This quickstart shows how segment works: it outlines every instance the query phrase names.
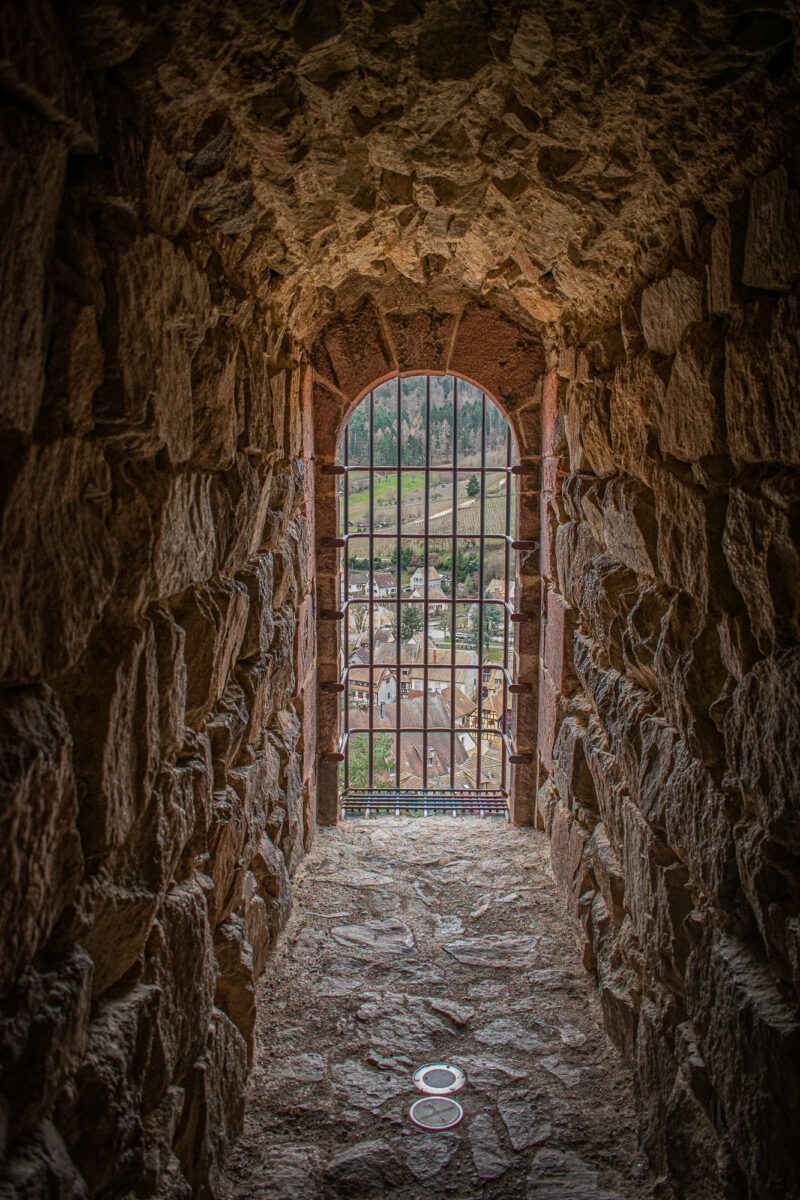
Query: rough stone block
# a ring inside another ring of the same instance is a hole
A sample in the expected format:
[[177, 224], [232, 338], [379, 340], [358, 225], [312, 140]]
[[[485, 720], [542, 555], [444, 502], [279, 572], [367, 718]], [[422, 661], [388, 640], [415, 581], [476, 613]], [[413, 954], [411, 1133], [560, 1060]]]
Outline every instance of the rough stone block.
[[4, 1022], [0, 1036], [0, 1055], [4, 1092], [14, 1098], [8, 1120], [11, 1141], [16, 1144], [46, 1116], [51, 1114], [53, 1103], [86, 1052], [90, 1016], [92, 968], [91, 959], [79, 947], [70, 954], [52, 963], [48, 971], [41, 973], [29, 968], [20, 975], [19, 982], [8, 998], [13, 1019]]
[[554, 810], [550, 841], [551, 863], [556, 880], [567, 894], [570, 909], [575, 917], [579, 916], [580, 898], [588, 891], [593, 893], [596, 889], [590, 866], [588, 848], [591, 834], [571, 814], [565, 804], [559, 802]]
[[543, 456], [559, 455], [565, 447], [564, 409], [567, 392], [566, 384], [558, 376], [554, 368], [544, 377], [542, 395], [541, 422], [541, 452]]
[[719, 637], [715, 623], [687, 593], [674, 594], [662, 622], [661, 632], [654, 660], [655, 677], [663, 708], [690, 748], [693, 755], [709, 766], [721, 760], [723, 753], [720, 724], [728, 705], [731, 682], [721, 658]]
[[[66, 165], [66, 147], [60, 132], [16, 108], [0, 110], [0, 152], [4, 166], [0, 188], [0, 203], [8, 229], [14, 229], [0, 267], [0, 319], [4, 332], [0, 354], [0, 368], [4, 384], [0, 418], [5, 429], [15, 429], [30, 435], [38, 412], [45, 380], [44, 302], [45, 273], [53, 242]], [[8, 8], [0, 19], [6, 27], [13, 18]]]
[[788, 290], [800, 277], [800, 191], [791, 183], [786, 167], [781, 165], [774, 170], [756, 181], [751, 189], [742, 279], [746, 286], [776, 291]]
[[652, 480], [654, 457], [652, 446], [658, 433], [661, 413], [665, 396], [665, 373], [663, 364], [654, 355], [645, 353], [634, 357], [617, 367], [607, 406], [609, 410], [609, 433], [611, 442], [613, 463], [649, 486]]
[[561, 522], [556, 532], [555, 547], [558, 586], [559, 590], [573, 606], [580, 607], [583, 587], [583, 576], [592, 559], [599, 556], [601, 552], [585, 521]]
[[728, 328], [726, 345], [725, 395], [726, 417], [731, 456], [738, 462], [781, 462], [795, 466], [800, 465], [800, 408], [796, 402], [795, 380], [800, 374], [800, 302], [795, 295], [781, 297], [776, 306], [772, 298], [762, 297], [734, 313]]
[[244, 584], [223, 578], [208, 586], [202, 585], [187, 592], [175, 609], [175, 617], [186, 633], [187, 707], [187, 717], [193, 723], [199, 723], [225, 690], [245, 632], [249, 607], [248, 591]]
[[205, 1052], [193, 1066], [185, 1082], [186, 1094], [174, 1145], [184, 1176], [198, 1194], [215, 1195], [219, 1188], [222, 1164], [241, 1131], [244, 1117], [244, 1101], [247, 1072], [247, 1050], [245, 1042], [235, 1025], [224, 1013], [215, 1008], [209, 1027]]
[[727, 212], [715, 222], [711, 230], [709, 280], [710, 311], [715, 314], [729, 313], [741, 301], [743, 292], [742, 279], [746, 222], [746, 213], [742, 204], [736, 203], [729, 206]]
[[795, 1152], [796, 1130], [794, 1115], [800, 1108], [800, 1090], [796, 1065], [800, 1057], [800, 1024], [795, 1013], [784, 999], [768, 969], [746, 945], [728, 934], [709, 935], [691, 956], [687, 977], [687, 1000], [698, 1041], [731, 1141], [733, 1152], [752, 1189], [760, 1196], [796, 1194], [800, 1189], [800, 1163]]
[[717, 334], [709, 323], [690, 326], [683, 338], [675, 357], [663, 401], [660, 429], [660, 442], [663, 451], [685, 461], [695, 461], [709, 455], [721, 453], [724, 446], [722, 419], [722, 404], [724, 389], [724, 358]]
[[724, 519], [724, 496], [711, 494], [667, 470], [660, 470], [654, 481], [656, 519], [658, 523], [657, 558], [660, 576], [673, 588], [688, 592], [704, 605], [723, 606], [731, 599], [731, 588], [721, 548], [721, 538]]
[[3, 65], [4, 91], [21, 106], [40, 115], [59, 130], [59, 134], [69, 148], [83, 154], [96, 152], [97, 133], [93, 97], [85, 74], [67, 47], [61, 24], [53, 8], [43, 0], [33, 0], [22, 9], [7, 8], [0, 17], [0, 59]]
[[619, 967], [612, 971], [603, 972], [599, 985], [599, 996], [605, 1029], [628, 1063], [633, 1061], [638, 1020], [637, 1005], [638, 1000], [635, 975], [632, 971]]
[[248, 1052], [248, 1065], [252, 1066], [255, 1043], [254, 1036], [256, 1013], [252, 948], [244, 937], [243, 926], [240, 918], [233, 917], [216, 928], [214, 935], [214, 948], [219, 969], [214, 996], [214, 1004], [229, 1016], [245, 1040]]
[[616, 478], [591, 486], [581, 497], [581, 508], [594, 538], [612, 556], [638, 574], [655, 577], [657, 573], [657, 525], [653, 494], [644, 484], [621, 478]]
[[575, 691], [576, 681], [572, 659], [572, 643], [577, 621], [577, 612], [572, 608], [551, 588], [547, 594], [547, 621], [544, 633], [543, 662], [556, 692], [567, 695]]
[[568, 717], [561, 723], [553, 752], [553, 778], [561, 798], [569, 807], [575, 802], [593, 809], [597, 806], [593, 779], [585, 759], [583, 742], [587, 728], [573, 717]]
[[186, 738], [186, 703], [187, 681], [185, 658], [185, 632], [177, 623], [168, 608], [154, 607], [151, 612], [155, 640], [159, 695], [159, 722], [161, 754], [168, 757], [176, 755], [182, 747]]
[[165, 239], [153, 234], [138, 239], [118, 254], [113, 271], [109, 273], [110, 305], [117, 309], [116, 340], [106, 347], [118, 374], [118, 384], [109, 384], [98, 393], [97, 410], [98, 424], [108, 436], [120, 438], [132, 452], [149, 456], [163, 446], [174, 465], [186, 461], [191, 453], [193, 413], [191, 377], [191, 361], [210, 320], [209, 283], [185, 253]]
[[78, 819], [85, 853], [89, 859], [99, 858], [123, 843], [146, 806], [159, 761], [158, 690], [155, 643], [152, 627], [148, 625], [144, 630], [133, 632], [128, 642], [113, 657], [96, 659], [96, 672], [75, 687], [69, 701], [68, 714], [75, 743], [74, 756], [76, 772], [84, 779], [85, 788]]
[[800, 650], [795, 647], [775, 654], [757, 664], [734, 691], [730, 710], [725, 721], [725, 737], [728, 761], [749, 803], [753, 805], [764, 827], [775, 837], [791, 846], [796, 846], [800, 833], [800, 676]]
[[4, 1184], [12, 1196], [23, 1196], [36, 1200], [57, 1195], [59, 1200], [83, 1200], [86, 1196], [86, 1182], [71, 1160], [59, 1132], [50, 1121], [43, 1121], [30, 1136], [22, 1141], [5, 1160], [3, 1168]]
[[[593, 661], [591, 642], [580, 636], [575, 637], [575, 661], [578, 675], [590, 697], [604, 732], [621, 780], [634, 798], [638, 795], [641, 750], [640, 735], [641, 724], [644, 719], [657, 713], [659, 705], [650, 693], [634, 685], [622, 674]], [[610, 830], [614, 826], [601, 807]], [[599, 797], [600, 793], [596, 772], [593, 767]]]
[[192, 439], [190, 459], [193, 466], [200, 470], [225, 470], [231, 468], [235, 460], [237, 445], [237, 413], [235, 393], [236, 371], [236, 344], [231, 345], [215, 330], [208, 335], [191, 361], [190, 378], [192, 409], [191, 435]]
[[625, 884], [623, 874], [623, 866], [619, 854], [609, 839], [605, 825], [600, 821], [593, 830], [588, 849], [593, 874], [608, 910], [616, 926], [621, 926], [625, 915], [624, 904]]
[[4, 993], [20, 970], [30, 963], [72, 895], [81, 873], [82, 857], [75, 825], [78, 807], [72, 765], [71, 736], [63, 711], [50, 688], [36, 687], [4, 694], [0, 720], [0, 807], [2, 814], [0, 841], [0, 927], [3, 931], [3, 952], [0, 956], [0, 994]]
[[118, 551], [108, 527], [110, 471], [98, 446], [67, 439], [49, 444], [34, 444], [9, 458], [3, 454], [5, 499], [0, 524], [0, 540], [4, 547], [3, 577], [0, 586], [0, 678], [16, 685], [29, 683], [72, 667], [83, 650], [93, 627], [100, 619], [115, 582]]
[[641, 299], [641, 325], [649, 349], [658, 354], [666, 356], [674, 355], [677, 351], [684, 331], [689, 324], [704, 320], [704, 289], [699, 280], [676, 269], [663, 279], [644, 288]]
[[[56, 1124], [68, 1147], [72, 1158], [91, 1192], [140, 1178], [145, 1168], [146, 1144], [143, 1135], [143, 1097], [166, 1087], [161, 1060], [154, 1046], [159, 998], [159, 988], [140, 984], [124, 996], [107, 1003], [90, 1026], [87, 1052], [74, 1076], [74, 1086], [61, 1094], [55, 1116]], [[97, 1155], [98, 1141], [107, 1149], [103, 1155]]]
[[212, 1010], [216, 976], [216, 967], [205, 892], [196, 874], [167, 891], [147, 942], [142, 981], [159, 989], [159, 1000], [156, 1027], [154, 1031], [166, 1084], [181, 1081], [204, 1047], [206, 1029]]
[[625, 834], [621, 849], [625, 883], [625, 907], [630, 916], [642, 953], [647, 973], [673, 991], [681, 994], [689, 944], [685, 921], [692, 908], [692, 899], [688, 886], [688, 873], [662, 841], [651, 830], [633, 803], [629, 801], [622, 806]]
[[[734, 582], [745, 602], [750, 629], [761, 653], [767, 655], [784, 646], [795, 644], [800, 640], [800, 489], [791, 477], [778, 477], [765, 482], [756, 490], [735, 486], [730, 489], [722, 543], [726, 560]], [[728, 637], [727, 641], [736, 662], [741, 657]], [[745, 672], [737, 670], [738, 678]]]
[[639, 595], [639, 581], [635, 574], [608, 555], [599, 555], [585, 563], [582, 575], [577, 581], [576, 589], [579, 593], [578, 609], [584, 629], [598, 643], [603, 646], [612, 665], [619, 670], [625, 669], [622, 649], [628, 616]]
[[206, 474], [177, 474], [168, 481], [166, 496], [155, 521], [153, 556], [153, 589], [157, 598], [164, 599], [177, 595], [193, 584], [208, 581], [222, 566], [226, 541], [224, 528], [215, 529], [215, 506], [217, 484], [213, 476]]
[[539, 684], [538, 734], [537, 743], [539, 752], [546, 770], [551, 771], [553, 767], [553, 748], [555, 741], [559, 715], [558, 697], [547, 674], [541, 671]]
[[253, 659], [260, 664], [265, 663], [274, 633], [274, 620], [272, 612], [273, 588], [273, 554], [265, 553], [252, 560], [245, 569], [240, 572], [238, 577], [247, 587], [249, 602], [247, 622], [239, 651], [239, 659]]

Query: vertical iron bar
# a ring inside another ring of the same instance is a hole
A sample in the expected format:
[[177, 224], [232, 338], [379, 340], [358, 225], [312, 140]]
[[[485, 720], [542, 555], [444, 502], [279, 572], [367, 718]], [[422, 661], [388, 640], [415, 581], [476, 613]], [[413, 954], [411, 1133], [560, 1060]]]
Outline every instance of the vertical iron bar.
[[478, 705], [477, 714], [478, 738], [476, 760], [476, 790], [481, 787], [482, 736], [482, 700], [483, 654], [484, 570], [485, 544], [485, 496], [486, 474], [486, 394], [482, 391], [481, 414], [480, 507], [479, 567], [478, 630]]
[[374, 675], [374, 539], [373, 535], [374, 525], [374, 391], [369, 392], [369, 475], [368, 500], [369, 522], [368, 549], [369, 558], [368, 571], [368, 603], [369, 625], [368, 687], [368, 785], [371, 789], [374, 785], [373, 765], [373, 740], [374, 728], [373, 697]]
[[[347, 603], [349, 599], [349, 578], [348, 545], [347, 540], [343, 549], [344, 563], [343, 577], [344, 585], [344, 601], [346, 617], [343, 623], [345, 648], [343, 666], [346, 671], [349, 664], [349, 622], [350, 612]], [[349, 424], [345, 427], [344, 464], [345, 468], [343, 498], [343, 533], [346, 539], [349, 530], [349, 473], [347, 469], [349, 465], [349, 444], [350, 432]], [[350, 682], [348, 673], [346, 686], [343, 693], [344, 701], [344, 719], [343, 723], [345, 736], [344, 783], [345, 790], [349, 785], [349, 766], [350, 740], [347, 735], [349, 730], [349, 710]]]
[[397, 494], [396, 500], [396, 673], [395, 728], [395, 784], [399, 789], [401, 774], [401, 708], [400, 685], [401, 644], [401, 603], [400, 599], [401, 565], [402, 482], [401, 459], [401, 435], [402, 421], [401, 400], [402, 384], [401, 377], [398, 373], [396, 406], [397, 414], [396, 463]]
[[[451, 697], [455, 690], [457, 587], [456, 561], [457, 547], [458, 509], [458, 477], [457, 473], [458, 455], [458, 380], [454, 374], [453, 379], [453, 466], [452, 470], [453, 518], [451, 564], [451, 659], [450, 669]], [[450, 736], [450, 787], [454, 788], [454, 762], [455, 724], [451, 713], [449, 736]]]
[[[503, 617], [503, 706], [500, 721], [501, 733], [506, 731], [505, 724], [508, 700], [506, 669], [510, 669], [508, 658], [508, 640], [509, 618], [508, 610], [509, 592], [511, 514], [511, 490], [513, 477], [510, 470], [511, 464], [511, 434], [510, 425], [506, 419], [506, 497], [505, 530], [504, 600]], [[505, 741], [501, 736], [501, 787], [507, 791], [507, 750]]]
[[424, 516], [424, 560], [423, 567], [424, 573], [423, 598], [423, 743], [422, 780], [424, 789], [428, 787], [428, 762], [427, 758], [428, 740], [428, 665], [429, 599], [428, 595], [429, 579], [429, 546], [430, 474], [430, 375], [426, 375], [425, 459]]

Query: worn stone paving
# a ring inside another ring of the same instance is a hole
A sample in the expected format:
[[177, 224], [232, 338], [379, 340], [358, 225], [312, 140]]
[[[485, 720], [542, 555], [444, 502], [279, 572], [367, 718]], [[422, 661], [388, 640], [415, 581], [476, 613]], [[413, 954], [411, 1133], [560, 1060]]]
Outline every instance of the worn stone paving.
[[[259, 1008], [257, 1060], [251, 1081], [245, 1131], [234, 1153], [221, 1194], [228, 1200], [316, 1200], [328, 1197], [451, 1197], [455, 1200], [523, 1197], [529, 1200], [624, 1200], [653, 1195], [648, 1170], [636, 1148], [631, 1078], [602, 1030], [598, 1002], [580, 962], [548, 865], [544, 835], [497, 821], [438, 818], [353, 821], [319, 832], [314, 849], [296, 875], [294, 912], [267, 970]], [[421, 1095], [410, 1081], [414, 1068], [444, 1058], [464, 1068], [468, 1083], [457, 1095], [465, 1119], [451, 1131], [427, 1134], [410, 1123], [408, 1109]]]

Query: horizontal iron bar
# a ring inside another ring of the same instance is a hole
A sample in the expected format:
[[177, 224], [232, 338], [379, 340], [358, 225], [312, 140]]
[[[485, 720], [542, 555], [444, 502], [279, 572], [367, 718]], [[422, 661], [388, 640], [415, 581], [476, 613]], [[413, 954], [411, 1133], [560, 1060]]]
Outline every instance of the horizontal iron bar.
[[503, 810], [507, 807], [507, 798], [498, 798], [460, 797], [456, 795], [444, 796], [431, 793], [425, 793], [414, 796], [354, 796], [344, 793], [341, 797], [342, 803], [354, 807], [364, 808], [369, 807], [383, 808], [404, 807], [410, 808], [415, 807], [466, 808], [468, 807], [485, 808], [492, 807]]
[[[454, 537], [458, 539], [471, 540], [476, 543], [481, 540], [480, 533], [460, 533], [452, 534], [451, 532], [410, 534], [401, 532], [401, 539], [422, 541], [426, 539], [430, 541], [449, 541]], [[397, 540], [397, 532], [389, 533], [365, 530], [342, 535], [346, 541], [357, 540], [368, 540], [370, 536], [376, 540]], [[506, 541], [510, 544], [515, 539], [509, 534], [491, 532], [484, 535], [483, 541]]]
[[[399, 598], [400, 604], [418, 604], [441, 605], [448, 604], [493, 605], [500, 608], [504, 608], [513, 616], [514, 611], [510, 602], [494, 598], [466, 597], [457, 595], [456, 597], [446, 596], [441, 598], [408, 596]], [[381, 601], [392, 601], [397, 605], [398, 597], [394, 595], [385, 597], [366, 597], [353, 596], [344, 601], [343, 610], [352, 605], [372, 605], [376, 607], [381, 607]]]
[[[396, 674], [398, 663], [394, 660], [384, 663], [372, 662], [360, 663], [356, 662], [348, 664], [341, 672], [341, 679], [346, 679], [352, 669], [366, 670], [371, 667], [378, 675], [385, 671], [392, 675]], [[424, 669], [441, 669], [452, 670], [452, 664], [449, 660], [434, 662], [429, 660], [411, 663], [400, 662], [400, 672], [418, 672]], [[517, 685], [512, 684], [509, 670], [496, 661], [485, 660], [481, 663], [462, 664], [458, 663], [454, 666], [456, 671], [463, 670], [477, 671], [490, 669], [503, 671], [512, 687]], [[531, 684], [518, 686], [523, 690], [531, 690]]]
[[[397, 733], [403, 734], [414, 733], [427, 733], [431, 735], [449, 734], [452, 728], [456, 734], [463, 733], [474, 733], [502, 735], [502, 731], [496, 726], [483, 724], [479, 726], [474, 725], [454, 726], [434, 726], [428, 725], [427, 729], [422, 726], [409, 727], [401, 726], [399, 730], [393, 725], [389, 726], [380, 726], [376, 724], [371, 728], [353, 728], [342, 732], [340, 736], [343, 744], [346, 739], [361, 734], [369, 734], [373, 736], [385, 734], [393, 735]], [[350, 713], [363, 710], [350, 708]], [[379, 706], [373, 705], [374, 709]]]
[[402, 800], [353, 800], [346, 798], [341, 801], [341, 810], [343, 814], [365, 812], [409, 812], [421, 809], [425, 815], [434, 815], [438, 812], [456, 815], [467, 813], [490, 816], [494, 815], [508, 817], [508, 805], [506, 801], [489, 800], [485, 801], [472, 800], [464, 801], [455, 799], [445, 800], [432, 799]]
[[371, 799], [376, 796], [382, 797], [409, 796], [415, 798], [430, 796], [441, 798], [458, 797], [478, 799], [501, 800], [509, 798], [509, 794], [499, 787], [346, 787], [342, 791], [342, 796]]
[[480, 467], [456, 466], [452, 464], [427, 466], [423, 464], [416, 466], [404, 464], [399, 467], [385, 464], [371, 468], [367, 465], [356, 465], [350, 464], [336, 471], [332, 471], [322, 468], [322, 474], [349, 474], [361, 472], [365, 474], [381, 475], [382, 473], [393, 474], [399, 472], [415, 473], [424, 472], [428, 474], [445, 473], [451, 476], [454, 469], [465, 474], [485, 475], [496, 474], [517, 474], [524, 473], [514, 466], [487, 466], [484, 470]]

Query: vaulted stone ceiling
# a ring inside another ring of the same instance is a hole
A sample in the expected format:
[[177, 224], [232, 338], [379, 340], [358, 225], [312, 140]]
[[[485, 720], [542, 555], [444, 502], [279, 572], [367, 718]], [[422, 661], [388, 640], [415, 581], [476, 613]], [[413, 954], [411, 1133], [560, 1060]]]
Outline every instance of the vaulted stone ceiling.
[[152, 119], [185, 177], [185, 210], [211, 234], [229, 275], [264, 294], [302, 340], [328, 312], [369, 290], [425, 288], [440, 307], [455, 293], [485, 297], [526, 324], [571, 318], [581, 327], [604, 320], [637, 283], [658, 271], [681, 238], [690, 254], [699, 216], [687, 198], [701, 196], [711, 212], [772, 157], [785, 132], [776, 111], [791, 71], [791, 22], [785, 15], [731, 3], [647, 4], [545, 0], [541, 3], [344, 2], [267, 3], [208, 0], [137, 7], [110, 2], [70, 7], [70, 23], [91, 66], [104, 69], [116, 103], [128, 93], [136, 124]]

